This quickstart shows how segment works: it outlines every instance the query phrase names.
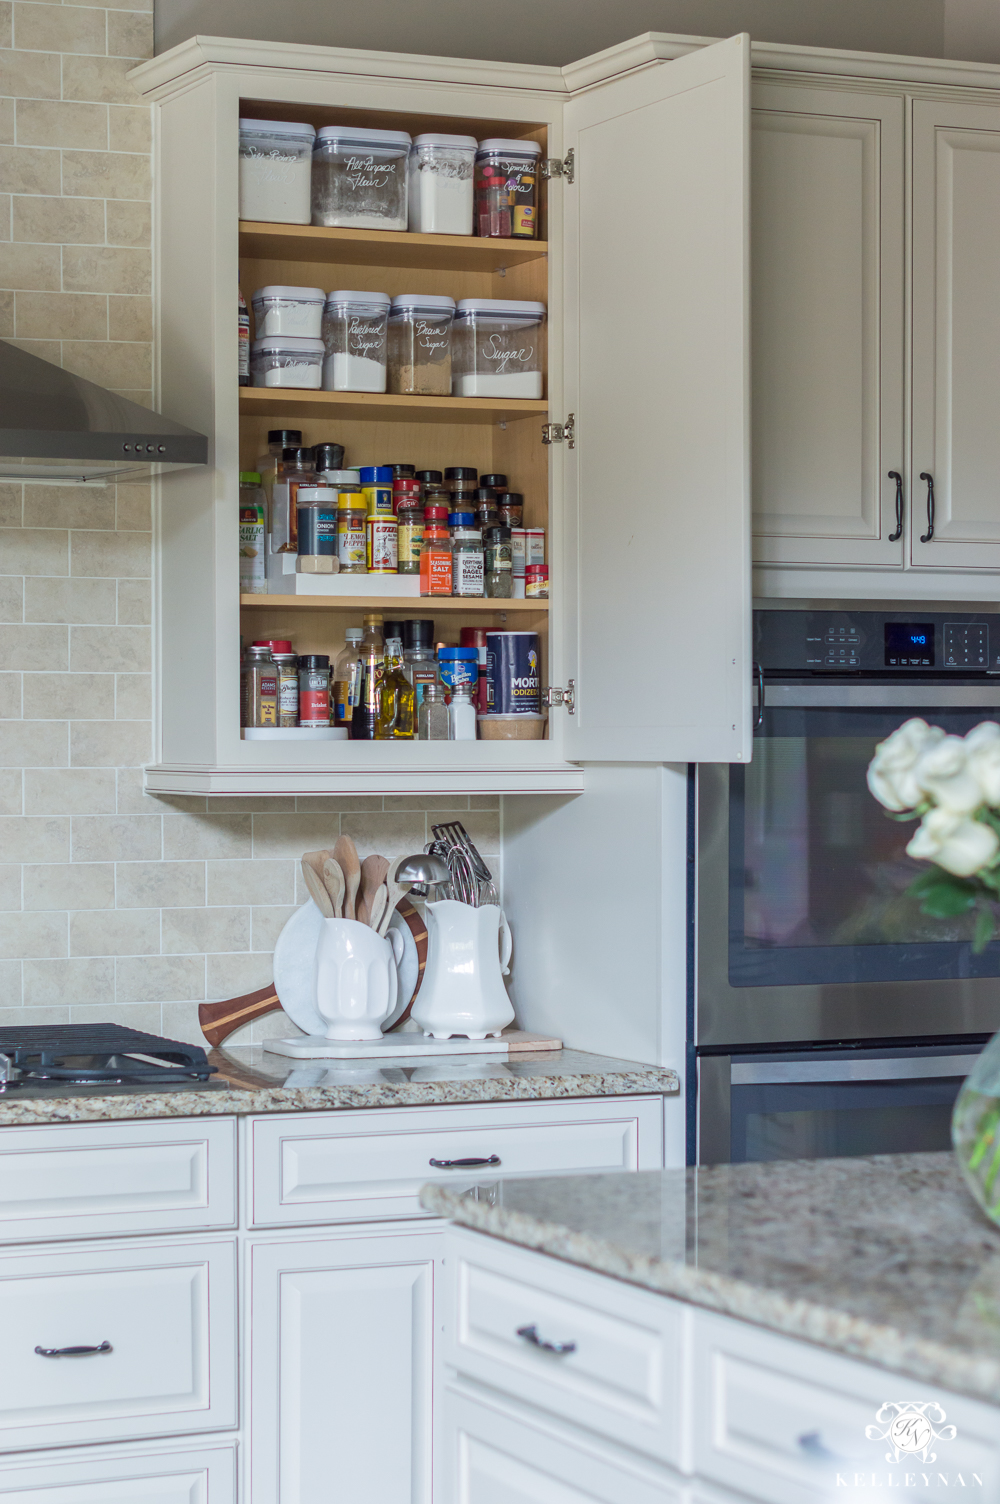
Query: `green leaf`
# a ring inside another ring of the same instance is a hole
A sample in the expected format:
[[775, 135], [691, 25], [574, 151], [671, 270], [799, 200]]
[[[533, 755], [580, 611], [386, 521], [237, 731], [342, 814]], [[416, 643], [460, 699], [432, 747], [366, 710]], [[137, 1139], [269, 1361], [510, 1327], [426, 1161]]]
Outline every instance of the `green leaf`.
[[929, 916], [941, 919], [955, 917], [967, 912], [975, 906], [976, 894], [974, 890], [965, 889], [950, 885], [941, 884], [924, 892], [920, 910]]
[[921, 897], [928, 892], [942, 886], [953, 887], [960, 887], [971, 893], [975, 893], [975, 884], [966, 879], [950, 874], [936, 864], [932, 864], [927, 870], [914, 879], [907, 891], [912, 897]]
[[974, 954], [981, 954], [992, 939], [996, 929], [996, 917], [993, 910], [989, 908], [982, 908], [977, 916], [972, 949]]

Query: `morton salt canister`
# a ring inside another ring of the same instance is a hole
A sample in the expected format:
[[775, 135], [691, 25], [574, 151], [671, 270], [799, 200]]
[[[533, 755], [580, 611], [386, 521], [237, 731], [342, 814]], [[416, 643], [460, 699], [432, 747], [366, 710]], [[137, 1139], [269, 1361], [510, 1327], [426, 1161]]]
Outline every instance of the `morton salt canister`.
[[539, 715], [541, 708], [539, 636], [535, 631], [500, 631], [486, 633], [486, 682], [487, 714], [507, 716], [521, 714]]

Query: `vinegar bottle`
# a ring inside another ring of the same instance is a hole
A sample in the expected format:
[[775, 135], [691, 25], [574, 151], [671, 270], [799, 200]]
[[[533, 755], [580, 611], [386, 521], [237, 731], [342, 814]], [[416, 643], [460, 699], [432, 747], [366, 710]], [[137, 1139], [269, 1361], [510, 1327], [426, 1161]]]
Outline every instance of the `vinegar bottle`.
[[360, 740], [374, 740], [377, 735], [379, 700], [379, 685], [384, 672], [384, 649], [381, 614], [366, 614], [363, 619], [364, 631], [359, 650], [359, 658], [361, 671], [358, 701], [353, 710], [352, 721], [352, 738]]

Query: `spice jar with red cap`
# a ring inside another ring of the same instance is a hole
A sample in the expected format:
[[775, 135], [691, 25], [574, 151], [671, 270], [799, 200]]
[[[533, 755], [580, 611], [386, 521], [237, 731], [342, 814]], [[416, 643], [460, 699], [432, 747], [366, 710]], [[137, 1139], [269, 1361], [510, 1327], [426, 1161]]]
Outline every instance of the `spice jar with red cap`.
[[293, 727], [299, 725], [299, 702], [298, 659], [292, 648], [292, 641], [284, 639], [263, 639], [254, 641], [253, 647], [268, 647], [275, 663], [278, 667], [278, 726]]

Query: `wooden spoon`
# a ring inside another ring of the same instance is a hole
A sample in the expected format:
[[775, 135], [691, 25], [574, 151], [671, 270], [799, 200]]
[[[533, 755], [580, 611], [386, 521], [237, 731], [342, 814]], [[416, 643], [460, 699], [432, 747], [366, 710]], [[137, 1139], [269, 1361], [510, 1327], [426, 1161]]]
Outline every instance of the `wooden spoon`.
[[342, 917], [346, 884], [343, 872], [338, 862], [332, 856], [327, 856], [323, 866], [323, 874], [324, 882], [333, 904], [335, 917]]
[[333, 849], [333, 857], [339, 865], [343, 873], [345, 882], [345, 892], [343, 906], [343, 917], [352, 920], [356, 918], [356, 900], [360, 882], [361, 866], [355, 844], [349, 836], [339, 836]]
[[365, 858], [360, 867], [360, 894], [357, 907], [357, 918], [368, 925], [371, 921], [371, 906], [377, 891], [385, 882], [389, 869], [389, 861], [382, 856], [373, 854]]
[[377, 890], [372, 901], [370, 909], [370, 926], [378, 934], [380, 924], [386, 909], [387, 895], [386, 887], [382, 884]]
[[326, 856], [326, 852], [313, 852], [304, 854], [302, 861], [303, 875], [308, 892], [323, 916], [328, 919], [335, 917], [333, 904], [322, 874], [322, 866]]
[[386, 884], [387, 894], [386, 905], [378, 931], [382, 936], [386, 935], [392, 915], [400, 901], [408, 894], [412, 885], [407, 883], [401, 884], [388, 877]]

